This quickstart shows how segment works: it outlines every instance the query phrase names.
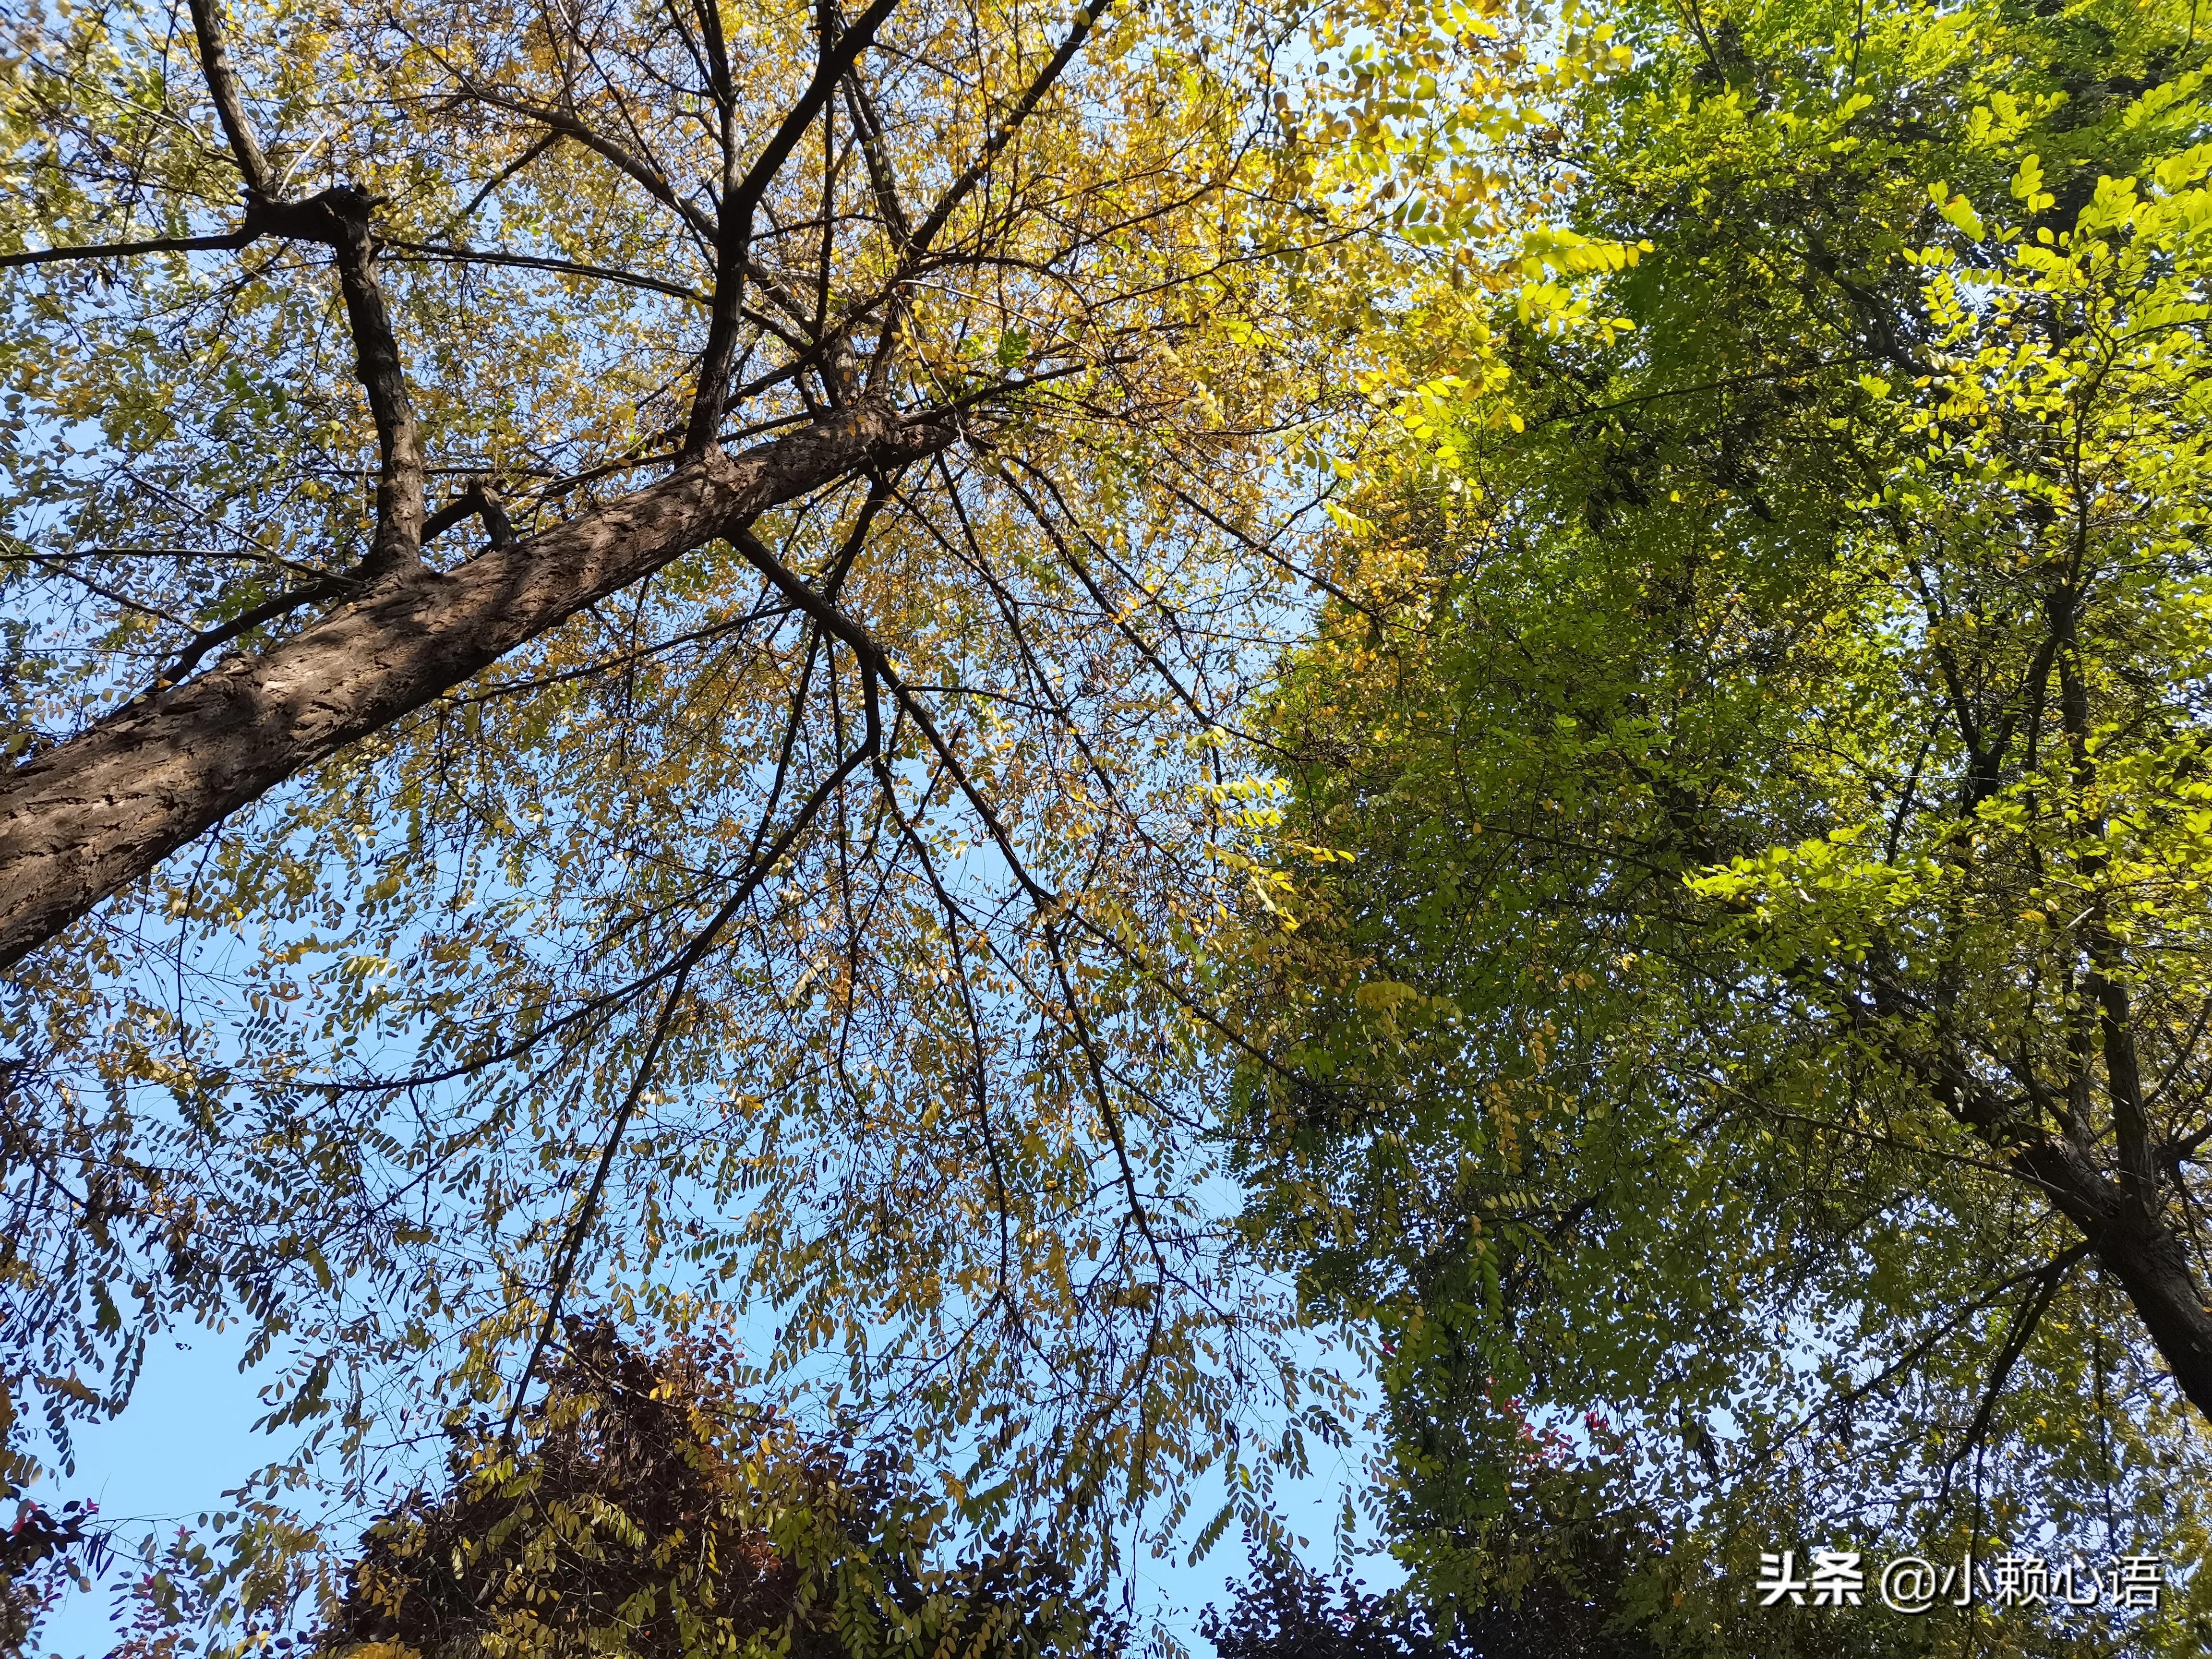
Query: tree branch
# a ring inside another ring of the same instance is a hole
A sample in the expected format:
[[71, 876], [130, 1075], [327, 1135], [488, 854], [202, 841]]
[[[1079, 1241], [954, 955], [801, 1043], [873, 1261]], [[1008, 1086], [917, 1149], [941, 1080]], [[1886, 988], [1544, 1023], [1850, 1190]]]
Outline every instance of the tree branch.
[[951, 184], [910, 240], [909, 261], [925, 254], [963, 200], [982, 179], [993, 162], [1060, 77], [1089, 37], [1106, 7], [1106, 0], [1100, 0], [1097, 5], [1079, 11], [1069, 34], [963, 173]]
[[355, 185], [335, 186], [298, 204], [282, 201], [264, 155], [247, 120], [212, 0], [190, 0], [202, 67], [233, 153], [246, 179], [246, 219], [240, 237], [270, 232], [324, 243], [333, 250], [356, 357], [356, 371], [367, 392], [380, 443], [377, 523], [362, 571], [372, 577], [418, 563], [423, 518], [424, 459], [390, 315], [376, 273], [369, 216], [376, 200]]
[[821, 809], [856, 769], [873, 757], [880, 744], [880, 732], [872, 720], [862, 743], [811, 794], [768, 849], [755, 854], [740, 884], [673, 963], [674, 981], [665, 995], [653, 1032], [603, 1146], [592, 1181], [568, 1228], [550, 1285], [546, 1307], [535, 1342], [517, 1381], [502, 1430], [502, 1440], [510, 1442], [532, 1376], [550, 1339], [617, 1155], [687, 990], [690, 975], [743, 904], [752, 896]]
[[274, 199], [276, 186], [267, 161], [246, 116], [237, 82], [232, 70], [214, 0], [189, 0], [200, 60], [220, 120], [250, 195]]
[[414, 259], [537, 270], [575, 276], [631, 287], [684, 300], [703, 307], [712, 303], [708, 295], [684, 285], [634, 272], [582, 264], [557, 258], [435, 244], [394, 240], [385, 245]]
[[876, 0], [833, 44], [824, 40], [815, 74], [745, 174], [726, 194], [719, 207], [714, 311], [684, 444], [686, 453], [699, 453], [714, 441], [724, 415], [741, 314], [755, 214], [767, 189], [812, 121], [833, 95], [837, 86], [900, 1]]
[[363, 570], [371, 578], [419, 562], [424, 519], [424, 456], [387, 306], [376, 275], [369, 215], [376, 201], [352, 185], [325, 191], [304, 207], [323, 203], [337, 230], [329, 241], [335, 252], [349, 322], [357, 353], [356, 371], [366, 390], [379, 436], [380, 463], [377, 495], [377, 525]]
[[422, 539], [424, 544], [472, 515], [482, 520], [491, 547], [503, 547], [515, 539], [514, 529], [502, 501], [485, 479], [481, 477], [471, 478], [453, 501], [426, 520]]
[[243, 227], [238, 231], [219, 235], [179, 238], [158, 238], [110, 244], [25, 251], [0, 255], [0, 269], [37, 265], [67, 261], [117, 258], [171, 252], [234, 251], [245, 247], [258, 238], [259, 232]]
[[2071, 1268], [2092, 1253], [2087, 1243], [2073, 1247], [2033, 1273], [2036, 1286], [2013, 1320], [2003, 1346], [1991, 1368], [1989, 1384], [1958, 1450], [1947, 1461], [1944, 1473], [1947, 1487], [1952, 1470], [1982, 1443], [2013, 1369]]
[[453, 688], [520, 644], [762, 513], [866, 469], [896, 466], [934, 453], [958, 435], [951, 422], [905, 421], [871, 403], [731, 456], [717, 448], [656, 483], [526, 539], [489, 550], [444, 573], [410, 569], [372, 582], [349, 604], [265, 651], [234, 657], [207, 674], [83, 732], [0, 777], [0, 969], [9, 967], [205, 830], [280, 782]]
[[209, 651], [228, 643], [253, 629], [289, 614], [311, 603], [354, 588], [358, 584], [353, 576], [334, 574], [303, 587], [282, 593], [216, 627], [201, 632], [180, 647], [176, 657], [159, 673], [149, 695], [166, 690], [183, 682]]
[[898, 194], [896, 178], [884, 146], [881, 124], [856, 72], [846, 76], [843, 88], [874, 198], [893, 235], [895, 251], [902, 258], [912, 238], [912, 228]]

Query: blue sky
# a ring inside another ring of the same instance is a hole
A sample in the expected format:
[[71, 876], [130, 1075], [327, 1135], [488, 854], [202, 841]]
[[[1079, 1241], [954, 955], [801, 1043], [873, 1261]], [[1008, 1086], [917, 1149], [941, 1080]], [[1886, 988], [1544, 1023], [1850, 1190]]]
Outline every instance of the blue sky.
[[[250, 1426], [263, 1409], [255, 1396], [256, 1382], [237, 1370], [245, 1333], [234, 1329], [228, 1337], [197, 1333], [198, 1341], [187, 1348], [173, 1337], [162, 1338], [149, 1352], [131, 1407], [118, 1419], [76, 1430], [76, 1478], [63, 1480], [54, 1491], [99, 1503], [102, 1521], [118, 1524], [125, 1537], [138, 1534], [144, 1522], [187, 1523], [218, 1504], [222, 1490], [267, 1455]], [[108, 1590], [122, 1574], [116, 1569], [98, 1594], [73, 1594], [42, 1632], [41, 1649], [74, 1659], [105, 1653], [108, 1644]]]

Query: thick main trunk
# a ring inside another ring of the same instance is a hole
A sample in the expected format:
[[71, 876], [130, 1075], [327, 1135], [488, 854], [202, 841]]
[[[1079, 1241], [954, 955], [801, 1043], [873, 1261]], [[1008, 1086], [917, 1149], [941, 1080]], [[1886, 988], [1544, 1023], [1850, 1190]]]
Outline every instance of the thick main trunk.
[[118, 714], [0, 779], [0, 969], [11, 965], [191, 839], [278, 783], [434, 698], [590, 605], [769, 509], [868, 465], [892, 467], [943, 448], [952, 436], [949, 425], [907, 423], [866, 406], [732, 457], [712, 451], [657, 484], [528, 539], [490, 550], [447, 574], [416, 569], [392, 576], [289, 640], [226, 661], [204, 677]]
[[2212, 1310], [2192, 1272], [2183, 1238], [2066, 1143], [2052, 1139], [2016, 1151], [2014, 1161], [2079, 1228], [2099, 1264], [2118, 1281], [2182, 1391], [2208, 1421], [2212, 1421]]

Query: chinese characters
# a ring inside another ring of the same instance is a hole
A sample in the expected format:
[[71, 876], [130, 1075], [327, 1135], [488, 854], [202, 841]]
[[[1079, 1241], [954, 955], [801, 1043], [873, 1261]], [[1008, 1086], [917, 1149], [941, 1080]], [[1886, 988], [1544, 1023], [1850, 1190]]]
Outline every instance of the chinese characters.
[[[1881, 1604], [1905, 1614], [1923, 1614], [1939, 1606], [1968, 1607], [1978, 1601], [2002, 1607], [2058, 1605], [2085, 1608], [2108, 1601], [2113, 1607], [2157, 1609], [2165, 1582], [2163, 1557], [2148, 1553], [2121, 1556], [2101, 1573], [2075, 1553], [2062, 1562], [2009, 1552], [1987, 1563], [1969, 1557], [1942, 1565], [1924, 1557], [1909, 1554], [1890, 1558], [1873, 1580]], [[1815, 1548], [1801, 1573], [1796, 1550], [1762, 1553], [1756, 1592], [1761, 1607], [1791, 1605], [1838, 1609], [1865, 1605], [1869, 1576], [1859, 1551]]]

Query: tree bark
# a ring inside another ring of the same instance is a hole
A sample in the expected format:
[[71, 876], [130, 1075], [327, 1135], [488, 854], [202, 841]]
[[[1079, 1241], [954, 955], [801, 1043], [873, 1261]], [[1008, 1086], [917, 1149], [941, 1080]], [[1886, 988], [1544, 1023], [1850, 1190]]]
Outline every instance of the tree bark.
[[0, 779], [0, 969], [9, 967], [201, 833], [277, 784], [432, 700], [579, 611], [770, 509], [867, 466], [892, 468], [943, 449], [956, 435], [951, 422], [902, 421], [879, 406], [867, 404], [735, 456], [712, 448], [654, 485], [530, 538], [493, 549], [447, 573], [416, 567], [393, 573], [299, 635], [131, 705]]
[[[1920, 1077], [1948, 1113], [2006, 1159], [2014, 1172], [2077, 1228], [2100, 1267], [2120, 1285], [2185, 1398], [2212, 1424], [2212, 1306], [2193, 1269], [2189, 1241], [2168, 1222], [2166, 1199], [2154, 1174], [2146, 1182], [2126, 1178], [2128, 1152], [2123, 1145], [2123, 1179], [2106, 1175], [2097, 1150], [2075, 1119], [2066, 1121], [2064, 1136], [2051, 1135], [2040, 1121], [2024, 1125], [2014, 1106], [1987, 1085], [1954, 1045], [1936, 1054], [1895, 1042], [1893, 1025], [1889, 1037], [1875, 1036], [1907, 1073]], [[1850, 1004], [1851, 1024], [1863, 1033], [1881, 1031], [1882, 1022], [1911, 1018], [1912, 1004], [1895, 987], [1875, 981], [1870, 1005]], [[2130, 1036], [2117, 1072], [2106, 1064], [2113, 1091], [2129, 1090], [2140, 1119], [2140, 1082]], [[2047, 1103], [2050, 1094], [2024, 1066], [2030, 1101]], [[2106, 1022], [2127, 1011], [2122, 1004], [2104, 1006], [2099, 1016]]]
[[2014, 1152], [2013, 1161], [2080, 1230], [2099, 1264], [2118, 1279], [2181, 1390], [2208, 1422], [2212, 1422], [2212, 1313], [2191, 1268], [2185, 1241], [2075, 1150], [2061, 1140], [2048, 1139]]

